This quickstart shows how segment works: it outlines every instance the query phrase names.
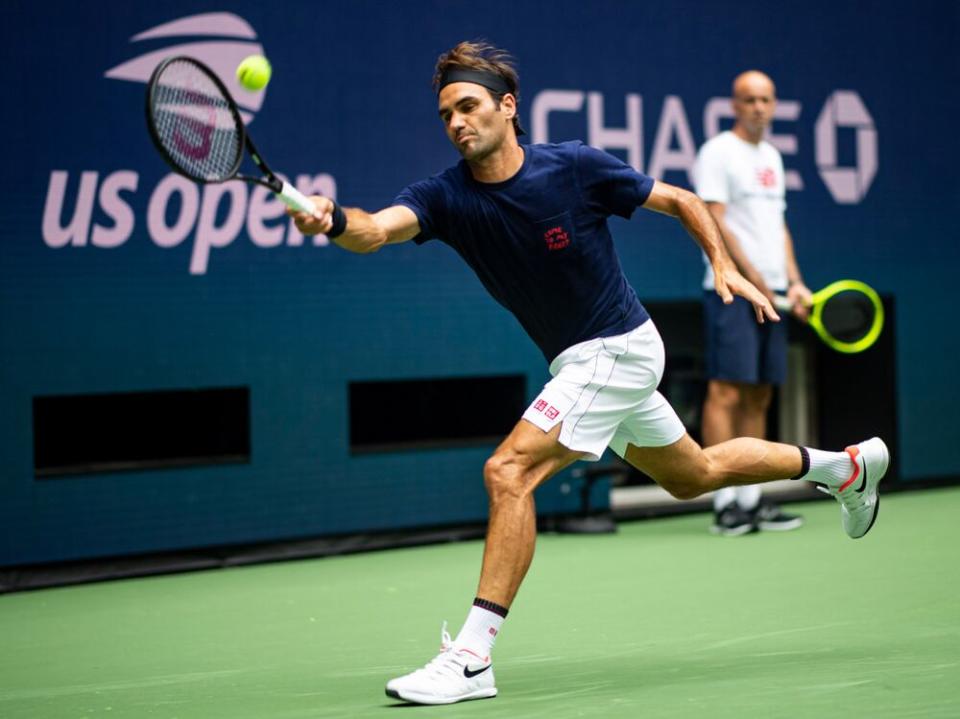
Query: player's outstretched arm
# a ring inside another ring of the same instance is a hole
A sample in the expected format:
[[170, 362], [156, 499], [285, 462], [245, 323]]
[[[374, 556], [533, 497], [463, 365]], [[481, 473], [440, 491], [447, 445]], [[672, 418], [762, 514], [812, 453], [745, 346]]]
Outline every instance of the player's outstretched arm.
[[714, 270], [716, 291], [727, 305], [733, 301], [733, 295], [738, 295], [753, 303], [758, 322], [763, 322], [765, 317], [775, 321], [780, 319], [769, 300], [764, 294], [738, 272], [723, 243], [722, 236], [715, 220], [706, 206], [696, 195], [686, 190], [661, 182], [656, 182], [643, 208], [676, 217], [705, 253]]
[[[310, 197], [316, 208], [314, 215], [288, 210], [288, 214], [293, 217], [298, 230], [305, 235], [314, 235], [339, 230], [337, 234], [331, 238], [334, 243], [347, 250], [358, 253], [369, 253], [377, 251], [386, 244], [394, 244], [410, 240], [420, 232], [419, 222], [414, 212], [405, 206], [392, 206], [375, 213], [369, 213], [358, 208], [338, 208], [330, 198], [319, 196]], [[337, 217], [337, 210], [341, 211], [343, 216]]]

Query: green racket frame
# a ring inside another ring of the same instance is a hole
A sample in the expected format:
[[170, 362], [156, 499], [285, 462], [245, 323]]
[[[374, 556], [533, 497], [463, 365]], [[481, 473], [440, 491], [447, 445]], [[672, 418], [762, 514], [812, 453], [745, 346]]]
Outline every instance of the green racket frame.
[[[833, 282], [812, 295], [812, 309], [809, 319], [809, 324], [823, 341], [832, 349], [838, 352], [849, 354], [859, 353], [871, 347], [879, 337], [884, 325], [884, 311], [881, 299], [875, 290], [861, 281], [847, 279]], [[823, 325], [821, 317], [825, 301], [831, 297], [845, 291], [854, 291], [862, 293], [871, 301], [875, 311], [874, 321], [867, 333], [863, 338], [855, 342], [843, 342], [830, 335]]]

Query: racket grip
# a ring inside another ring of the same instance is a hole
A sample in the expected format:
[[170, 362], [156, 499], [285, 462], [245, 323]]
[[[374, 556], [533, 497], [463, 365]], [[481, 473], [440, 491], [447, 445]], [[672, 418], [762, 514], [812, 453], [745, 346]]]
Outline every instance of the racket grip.
[[287, 182], [283, 181], [281, 190], [276, 194], [284, 203], [294, 210], [311, 214], [315, 212], [315, 206], [308, 198]]
[[792, 304], [790, 300], [785, 296], [781, 295], [774, 295], [774, 305], [777, 310], [788, 312], [792, 310]]

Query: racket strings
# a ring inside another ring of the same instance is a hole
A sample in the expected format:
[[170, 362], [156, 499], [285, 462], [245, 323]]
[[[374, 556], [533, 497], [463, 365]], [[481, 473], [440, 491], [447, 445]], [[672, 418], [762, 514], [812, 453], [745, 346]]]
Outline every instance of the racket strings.
[[165, 67], [156, 82], [151, 111], [158, 139], [175, 164], [187, 175], [203, 181], [219, 181], [227, 179], [237, 171], [242, 155], [242, 134], [230, 102], [204, 71], [188, 61], [175, 61]]
[[861, 340], [869, 333], [874, 323], [876, 312], [875, 307], [868, 297], [857, 291], [844, 291], [828, 299], [824, 304], [821, 316], [821, 322], [828, 333], [838, 340], [848, 343], [853, 343]]

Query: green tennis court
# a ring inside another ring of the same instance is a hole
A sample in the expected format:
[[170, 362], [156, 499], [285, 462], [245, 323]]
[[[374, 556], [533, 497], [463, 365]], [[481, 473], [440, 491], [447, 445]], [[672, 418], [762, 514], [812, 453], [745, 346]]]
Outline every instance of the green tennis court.
[[[960, 584], [953, 555], [960, 539], [955, 513], [960, 489], [886, 495], [877, 526], [864, 541], [849, 541], [840, 530], [836, 502], [804, 503], [807, 526], [798, 532], [720, 539], [706, 533], [706, 514], [622, 524], [617, 536], [541, 536], [533, 566], [494, 653], [500, 697], [448, 707], [408, 707], [408, 713], [501, 717], [956, 717], [960, 712]], [[384, 681], [432, 658], [438, 645], [441, 619], [459, 627], [468, 606], [482, 551], [479, 541], [20, 593], [0, 597], [0, 716], [5, 718], [164, 717], [169, 719], [355, 717], [389, 716], [397, 704], [383, 695]]]

